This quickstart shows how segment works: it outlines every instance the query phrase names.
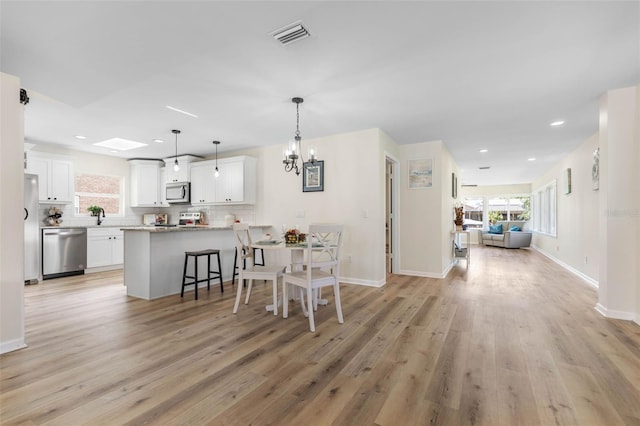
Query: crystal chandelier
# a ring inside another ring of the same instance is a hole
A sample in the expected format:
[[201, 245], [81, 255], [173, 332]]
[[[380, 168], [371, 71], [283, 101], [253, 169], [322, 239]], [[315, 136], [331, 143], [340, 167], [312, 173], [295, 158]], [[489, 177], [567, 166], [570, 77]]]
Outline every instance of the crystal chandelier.
[[[283, 154], [283, 163], [285, 166], [285, 171], [288, 172], [295, 171], [296, 175], [300, 175], [300, 169], [298, 165], [298, 160], [299, 158], [302, 164], [301, 166], [304, 167], [304, 160], [301, 153], [301, 139], [299, 127], [299, 104], [304, 102], [303, 98], [297, 97], [292, 98], [292, 102], [296, 104], [296, 128], [294, 140], [290, 141], [287, 148], [284, 149]], [[308, 154], [309, 162], [313, 164], [317, 161], [317, 149], [314, 147], [309, 147]]]

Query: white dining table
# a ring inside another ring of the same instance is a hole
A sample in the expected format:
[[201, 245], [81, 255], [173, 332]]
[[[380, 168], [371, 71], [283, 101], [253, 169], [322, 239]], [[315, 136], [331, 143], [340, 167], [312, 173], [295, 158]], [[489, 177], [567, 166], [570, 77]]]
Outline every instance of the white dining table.
[[[307, 247], [307, 243], [287, 244], [283, 241], [277, 240], [263, 240], [261, 241], [255, 242], [250, 246], [253, 248], [257, 248], [269, 251], [276, 251], [289, 250], [291, 254], [291, 271], [293, 272], [302, 270], [304, 261], [304, 251]], [[325, 305], [328, 303], [327, 299], [322, 299], [318, 293], [317, 305]], [[266, 306], [266, 311], [273, 311], [274, 306], [271, 304]], [[278, 298], [278, 306], [281, 306], [282, 300], [281, 295]], [[307, 310], [304, 304], [304, 298], [301, 298], [303, 310]], [[294, 292], [290, 292], [290, 294], [294, 294]]]

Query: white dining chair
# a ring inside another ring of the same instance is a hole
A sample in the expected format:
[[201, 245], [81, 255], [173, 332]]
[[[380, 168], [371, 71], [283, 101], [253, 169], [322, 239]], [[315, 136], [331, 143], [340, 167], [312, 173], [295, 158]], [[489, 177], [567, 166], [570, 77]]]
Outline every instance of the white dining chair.
[[239, 265], [247, 265], [239, 268], [239, 277], [237, 290], [233, 313], [236, 314], [241, 300], [244, 280], [248, 280], [245, 304], [249, 303], [252, 288], [253, 280], [265, 280], [272, 281], [273, 303], [273, 311], [274, 315], [278, 316], [278, 303], [277, 299], [278, 287], [278, 280], [282, 275], [287, 266], [270, 266], [256, 265], [254, 261], [254, 250], [252, 250], [252, 242], [248, 224], [240, 223], [233, 224], [233, 231], [235, 236], [237, 253], [242, 256]]
[[339, 276], [340, 266], [340, 255], [343, 231], [343, 225], [327, 224], [311, 224], [308, 231], [305, 252], [304, 268], [300, 271], [295, 271], [283, 274], [283, 317], [288, 318], [288, 286], [292, 285], [305, 290], [306, 296], [306, 310], [303, 306], [303, 312], [308, 318], [311, 332], [315, 332], [314, 309], [317, 305], [314, 295], [323, 287], [333, 286], [337, 317], [340, 324], [344, 323], [340, 298]]

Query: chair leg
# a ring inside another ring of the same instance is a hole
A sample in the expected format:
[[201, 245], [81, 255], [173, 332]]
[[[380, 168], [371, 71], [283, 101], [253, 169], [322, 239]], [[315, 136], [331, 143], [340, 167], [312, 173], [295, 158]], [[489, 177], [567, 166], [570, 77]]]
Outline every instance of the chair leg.
[[207, 255], [207, 290], [210, 291], [211, 272], [211, 254]]
[[305, 317], [308, 317], [308, 312], [307, 307], [305, 301], [305, 290], [302, 288], [299, 289], [300, 295], [300, 301], [302, 310]]
[[250, 295], [251, 295], [253, 279], [249, 279], [248, 281], [249, 281], [247, 288], [247, 292], [245, 301], [245, 305], [249, 303]]
[[233, 313], [236, 314], [238, 309], [241, 298], [241, 295], [243, 286], [239, 285], [237, 288], [236, 297], [233, 310]]
[[235, 285], [235, 277], [238, 275], [237, 270], [237, 259], [238, 255], [237, 246], [235, 249], [234, 262], [233, 267], [232, 284], [233, 285]]
[[184, 295], [184, 291], [186, 280], [187, 266], [188, 262], [188, 258], [189, 256], [185, 254], [185, 259], [184, 263], [183, 276], [182, 282], [181, 297], [185, 296]]
[[283, 305], [283, 318], [288, 318], [288, 283], [283, 279], [282, 289]]
[[198, 273], [198, 257], [200, 256], [194, 256], [195, 265], [194, 276], [194, 280], [195, 280], [194, 284], [195, 290], [195, 300], [198, 300], [198, 280], [199, 282]]
[[334, 293], [336, 308], [338, 318], [338, 322], [341, 324], [345, 323], [344, 322], [341, 305], [340, 292], [339, 284], [337, 283], [335, 284], [334, 285]]
[[307, 289], [307, 297], [308, 315], [310, 328], [311, 332], [315, 332], [314, 314], [313, 305], [313, 291], [309, 286]]
[[220, 253], [217, 254], [218, 272], [220, 284], [221, 293], [225, 292], [224, 291], [223, 284], [222, 273], [221, 264]]
[[278, 278], [276, 275], [273, 280], [273, 285], [272, 289], [273, 295], [273, 312], [276, 317], [278, 314], [278, 305], [277, 292], [278, 282]]

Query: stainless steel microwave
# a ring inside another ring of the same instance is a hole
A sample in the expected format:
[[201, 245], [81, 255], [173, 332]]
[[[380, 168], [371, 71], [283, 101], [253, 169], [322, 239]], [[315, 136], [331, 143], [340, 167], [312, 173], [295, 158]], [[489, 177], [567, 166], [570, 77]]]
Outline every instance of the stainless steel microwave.
[[172, 182], [166, 184], [166, 201], [170, 204], [186, 204], [190, 203], [190, 182]]

